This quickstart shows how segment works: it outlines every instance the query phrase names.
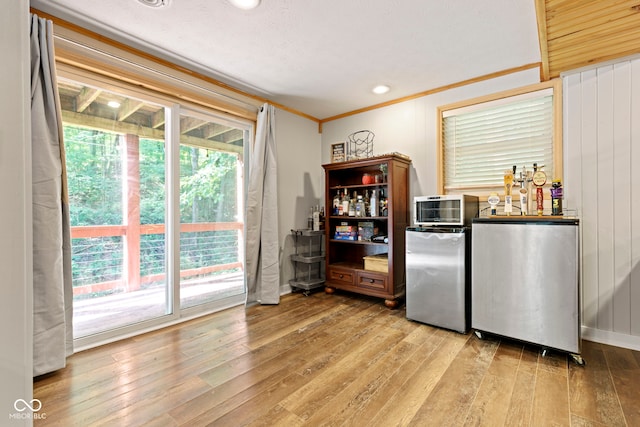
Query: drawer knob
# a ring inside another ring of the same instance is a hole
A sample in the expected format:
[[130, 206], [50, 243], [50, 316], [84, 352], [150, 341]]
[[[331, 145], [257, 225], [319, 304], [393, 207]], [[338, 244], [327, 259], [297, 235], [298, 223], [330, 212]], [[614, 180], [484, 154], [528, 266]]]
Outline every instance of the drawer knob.
[[373, 279], [369, 279], [370, 284], [371, 283], [374, 283], [376, 281]]
[[341, 274], [338, 276], [342, 279], [344, 277], [343, 274]]

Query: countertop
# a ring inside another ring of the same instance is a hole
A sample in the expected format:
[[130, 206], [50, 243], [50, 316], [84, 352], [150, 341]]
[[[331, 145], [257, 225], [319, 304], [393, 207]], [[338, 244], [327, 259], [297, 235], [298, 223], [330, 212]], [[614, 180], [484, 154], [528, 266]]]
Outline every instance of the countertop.
[[473, 218], [473, 224], [520, 224], [547, 225], [579, 225], [579, 219], [575, 218], [565, 218], [561, 216], [520, 216], [522, 215], [502, 216], [499, 215], [495, 216]]

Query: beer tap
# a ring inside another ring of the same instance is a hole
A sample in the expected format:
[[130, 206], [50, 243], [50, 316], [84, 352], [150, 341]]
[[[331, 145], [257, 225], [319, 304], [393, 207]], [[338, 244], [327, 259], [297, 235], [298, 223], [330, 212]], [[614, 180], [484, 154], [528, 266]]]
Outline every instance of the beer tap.
[[[515, 181], [514, 187], [520, 187], [521, 189], [525, 187], [526, 168], [527, 167], [523, 166], [521, 171], [519, 174], [519, 178], [516, 178]], [[516, 173], [516, 166], [513, 166], [514, 172], [514, 177]]]
[[519, 192], [519, 196], [521, 215], [524, 216], [528, 215], [529, 207], [529, 198], [530, 196], [528, 184], [528, 173], [525, 166], [523, 166], [518, 179], [516, 181], [520, 188]]

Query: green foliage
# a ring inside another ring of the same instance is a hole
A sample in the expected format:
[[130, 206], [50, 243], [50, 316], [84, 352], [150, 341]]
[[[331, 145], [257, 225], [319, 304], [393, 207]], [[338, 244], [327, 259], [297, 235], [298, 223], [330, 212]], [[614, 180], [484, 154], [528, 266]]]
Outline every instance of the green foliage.
[[236, 171], [237, 157], [231, 154], [192, 147], [181, 146], [180, 153], [180, 205], [181, 221], [186, 223], [205, 222], [227, 222], [236, 221], [236, 200], [237, 196]]
[[[123, 225], [123, 179], [127, 178], [122, 152], [125, 148], [121, 135], [65, 125], [64, 129], [71, 226], [110, 225]], [[201, 148], [180, 146], [180, 218], [183, 223], [236, 221], [237, 197], [237, 159], [235, 155]], [[72, 269], [74, 286], [121, 279], [123, 270], [123, 237], [74, 239], [72, 245]], [[166, 219], [166, 154], [164, 141], [141, 139], [139, 143], [140, 189], [140, 224], [164, 224]], [[218, 232], [186, 233], [181, 238], [181, 265], [183, 269], [236, 262], [238, 251], [238, 233], [234, 231], [216, 231]], [[164, 273], [166, 255], [164, 235], [144, 235], [141, 240], [141, 275]]]
[[98, 225], [116, 225], [122, 223], [122, 165], [120, 151], [121, 147], [118, 135], [114, 134], [73, 127], [65, 126], [64, 131], [67, 172], [67, 177], [69, 188], [71, 226]]
[[160, 141], [140, 139], [140, 200], [141, 224], [163, 224], [165, 221], [165, 153], [164, 141]]

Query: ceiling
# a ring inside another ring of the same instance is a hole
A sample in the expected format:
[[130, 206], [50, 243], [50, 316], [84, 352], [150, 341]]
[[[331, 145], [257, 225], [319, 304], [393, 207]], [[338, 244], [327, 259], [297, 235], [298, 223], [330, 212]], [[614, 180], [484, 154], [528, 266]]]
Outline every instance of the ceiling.
[[[224, 0], [168, 0], [168, 6], [152, 8], [136, 0], [87, 1], [83, 0], [31, 0], [31, 7], [231, 85], [247, 93], [261, 97], [321, 120], [369, 106], [394, 100], [482, 76], [541, 61], [534, 0], [263, 0], [259, 7], [251, 11], [237, 9]], [[377, 84], [388, 84], [392, 89], [385, 95], [374, 95], [370, 90]]]

